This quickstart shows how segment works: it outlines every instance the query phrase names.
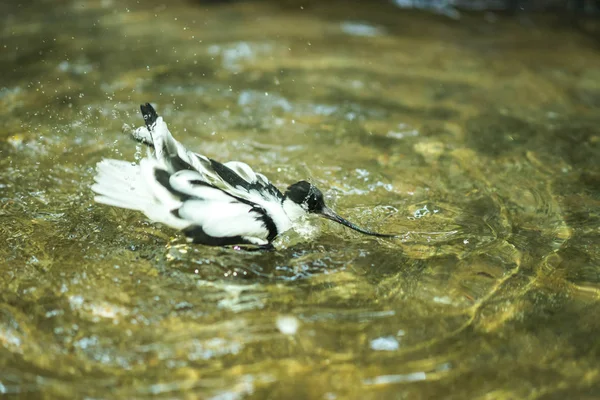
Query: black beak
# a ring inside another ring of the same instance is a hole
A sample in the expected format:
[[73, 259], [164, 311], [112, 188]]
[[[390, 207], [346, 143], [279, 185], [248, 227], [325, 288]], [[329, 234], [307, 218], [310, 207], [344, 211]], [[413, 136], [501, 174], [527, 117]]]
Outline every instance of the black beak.
[[359, 227], [347, 220], [336, 214], [334, 211], [327, 207], [324, 207], [320, 214], [322, 216], [330, 220], [334, 221], [354, 230], [364, 234], [373, 236], [382, 237], [397, 237], [397, 235], [391, 234], [384, 234], [370, 231]]

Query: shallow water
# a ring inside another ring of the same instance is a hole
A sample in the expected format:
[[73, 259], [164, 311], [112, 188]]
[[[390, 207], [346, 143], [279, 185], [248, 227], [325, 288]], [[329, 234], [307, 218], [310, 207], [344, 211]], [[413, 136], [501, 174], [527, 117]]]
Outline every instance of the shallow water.
[[[0, 392], [26, 398], [313, 398], [317, 399], [442, 398], [595, 398], [600, 396], [600, 193], [600, 54], [594, 40], [552, 19], [534, 17], [526, 21], [487, 14], [465, 16], [458, 21], [384, 6], [315, 4], [299, 9], [293, 1], [281, 7], [263, 1], [210, 6], [187, 1], [146, 2], [102, 0], [3, 4], [0, 55], [0, 241], [7, 243], [0, 250]], [[141, 214], [94, 204], [90, 190], [95, 164], [104, 157], [138, 160], [142, 151], [120, 131], [123, 124], [142, 125], [138, 104], [152, 101], [183, 144], [219, 160], [242, 160], [265, 174], [280, 187], [308, 177], [323, 190], [330, 205], [346, 218], [372, 229], [403, 234], [397, 241], [366, 237], [324, 221], [311, 220], [279, 238], [277, 253], [252, 253], [187, 245], [175, 231], [148, 222]]]

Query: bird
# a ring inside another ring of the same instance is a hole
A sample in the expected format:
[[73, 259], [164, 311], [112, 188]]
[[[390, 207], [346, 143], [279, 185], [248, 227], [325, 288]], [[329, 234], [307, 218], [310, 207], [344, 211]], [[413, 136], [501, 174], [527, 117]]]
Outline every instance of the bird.
[[149, 219], [183, 232], [189, 242], [211, 246], [245, 246], [267, 250], [274, 250], [273, 241], [279, 235], [291, 229], [300, 219], [309, 214], [316, 214], [364, 234], [379, 237], [394, 237], [398, 235], [377, 233], [360, 227], [341, 217], [325, 204], [323, 193], [313, 184], [305, 180], [290, 185], [284, 193], [272, 184], [265, 175], [254, 171], [248, 164], [238, 161], [220, 162], [206, 156], [190, 151], [173, 137], [164, 120], [149, 102], [140, 106], [145, 125], [134, 130], [131, 134], [136, 141], [149, 147], [148, 153], [138, 164], [122, 160], [104, 159], [97, 163], [92, 190], [95, 194], [95, 202], [110, 206], [140, 211]]

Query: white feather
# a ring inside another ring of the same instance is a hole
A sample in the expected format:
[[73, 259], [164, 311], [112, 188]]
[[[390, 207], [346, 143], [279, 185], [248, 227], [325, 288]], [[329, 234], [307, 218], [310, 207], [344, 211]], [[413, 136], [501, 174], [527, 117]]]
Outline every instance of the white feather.
[[[169, 144], [175, 141], [171, 134], [167, 127], [167, 126], [162, 117], [158, 117], [150, 132], [152, 137], [155, 148], [156, 159], [160, 161], [168, 158], [168, 154], [164, 154], [165, 150], [169, 151]], [[162, 166], [167, 168], [171, 165], [166, 165], [166, 163]]]
[[152, 221], [162, 223], [170, 227], [178, 230], [182, 230], [190, 226], [190, 222], [177, 217], [168, 209], [159, 204], [158, 203], [155, 207], [149, 208], [143, 211], [146, 216]]
[[95, 201], [105, 204], [136, 210], [142, 210], [145, 204], [153, 203], [153, 199], [140, 178], [140, 170], [138, 166], [125, 161], [110, 159], [105, 159], [97, 164], [97, 174], [94, 179], [96, 183], [92, 186], [92, 190], [100, 196], [95, 196]]
[[266, 186], [270, 184], [270, 183], [267, 177], [264, 175], [260, 173], [256, 173], [257, 181], [258, 182], [264, 186]]
[[236, 161], [231, 161], [223, 164], [232, 170], [245, 180], [245, 181], [249, 183], [253, 183], [257, 181], [257, 177], [254, 171], [246, 164], [242, 162]]
[[141, 177], [148, 191], [153, 195], [156, 200], [156, 202], [170, 211], [181, 206], [182, 202], [160, 183], [156, 179], [155, 171], [158, 169], [162, 169], [160, 164], [156, 160], [149, 158], [143, 158], [140, 162]]
[[[150, 144], [153, 143], [152, 136], [150, 132], [147, 128], [146, 126], [143, 126], [138, 128], [131, 132], [132, 135], [136, 140], [145, 142]], [[128, 125], [123, 129], [129, 129]]]
[[[176, 155], [191, 166], [202, 175], [202, 179], [212, 182], [220, 180], [219, 176], [212, 168], [210, 160], [205, 156], [191, 152], [175, 139], [174, 139], [162, 117], [158, 117], [151, 131], [151, 143], [153, 143], [155, 148], [155, 158], [159, 161], [161, 166], [171, 172], [176, 172], [169, 157]], [[134, 133], [133, 137], [145, 137], [144, 127], [139, 127]]]
[[231, 202], [234, 198], [224, 192], [223, 191], [213, 187], [205, 185], [192, 183], [193, 181], [202, 180], [202, 176], [198, 172], [189, 170], [183, 170], [176, 173], [171, 176], [169, 182], [173, 189], [190, 196], [196, 197], [205, 201], [219, 201], [225, 203]]
[[238, 202], [228, 203], [198, 200], [187, 200], [179, 210], [179, 215], [183, 218], [201, 227], [208, 235], [216, 237], [241, 236], [247, 236], [259, 238], [268, 236], [269, 232], [261, 221], [257, 220], [257, 215], [250, 212], [252, 207], [246, 204]]
[[154, 170], [157, 166], [156, 161], [147, 158], [142, 160], [141, 165], [133, 165], [128, 162], [111, 159], [105, 159], [98, 163], [95, 179], [96, 183], [91, 187], [98, 195], [93, 198], [97, 202], [104, 204], [143, 212], [148, 218], [156, 222], [160, 222], [177, 229], [183, 229], [191, 224], [174, 216], [171, 210], [180, 206], [181, 202], [176, 199], [154, 179]]

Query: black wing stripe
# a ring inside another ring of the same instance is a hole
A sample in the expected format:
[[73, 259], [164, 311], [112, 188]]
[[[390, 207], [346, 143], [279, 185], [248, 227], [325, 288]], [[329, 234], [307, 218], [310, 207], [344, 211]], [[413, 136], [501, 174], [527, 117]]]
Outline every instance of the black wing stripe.
[[278, 230], [273, 220], [265, 211], [262, 207], [257, 206], [250, 210], [259, 214], [257, 218], [259, 220], [263, 223], [268, 232], [267, 240], [270, 242], [275, 239], [278, 234]]
[[282, 199], [283, 195], [275, 186], [270, 183], [266, 186], [257, 181], [251, 183], [240, 177], [237, 173], [227, 166], [219, 162], [212, 159], [210, 159], [212, 169], [226, 182], [233, 187], [241, 187], [247, 191], [254, 190], [259, 192], [266, 191], [280, 199]]
[[154, 169], [154, 174], [156, 181], [169, 191], [171, 193], [176, 196], [182, 201], [190, 200], [193, 197], [189, 195], [181, 192], [174, 189], [170, 183], [169, 178], [170, 180], [170, 175], [168, 171], [161, 169]]
[[234, 187], [240, 186], [246, 190], [251, 190], [251, 184], [241, 177], [230, 168], [219, 162], [212, 159], [210, 159], [212, 169], [226, 182], [230, 185]]
[[206, 233], [201, 226], [197, 225], [193, 225], [183, 230], [184, 234], [188, 237], [192, 239], [193, 243], [214, 246], [236, 245], [241, 244], [252, 244], [252, 243], [240, 236], [220, 237], [214, 237]]
[[[171, 165], [175, 171], [185, 170], [189, 170], [196, 171], [196, 169], [187, 162], [182, 159], [178, 154], [174, 154], [176, 155], [169, 155], [169, 161]], [[166, 147], [165, 145], [165, 150], [167, 150]], [[168, 154], [170, 153], [165, 153]]]

